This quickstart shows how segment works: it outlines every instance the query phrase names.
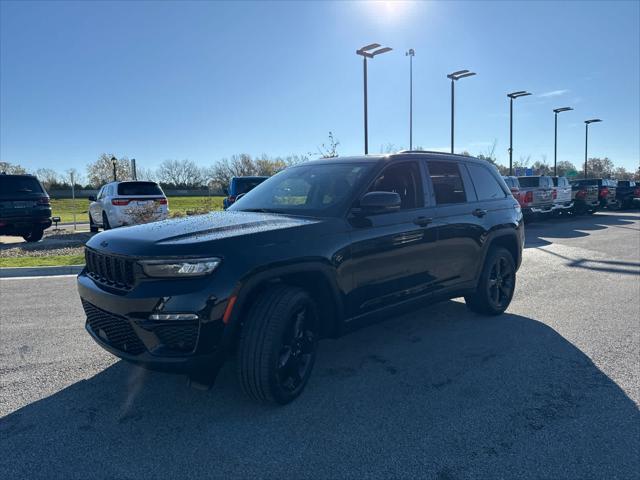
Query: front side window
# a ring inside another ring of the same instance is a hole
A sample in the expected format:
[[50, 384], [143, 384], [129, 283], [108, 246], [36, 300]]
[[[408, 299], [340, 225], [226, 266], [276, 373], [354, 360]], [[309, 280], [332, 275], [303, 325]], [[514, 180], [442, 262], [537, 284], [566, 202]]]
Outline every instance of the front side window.
[[482, 166], [473, 164], [467, 164], [476, 192], [478, 200], [489, 200], [503, 198], [507, 195], [506, 194], [492, 173], [486, 168]]
[[389, 166], [378, 177], [372, 184], [368, 190], [370, 192], [374, 191], [395, 192], [400, 196], [401, 202], [401, 209], [410, 209], [422, 207], [424, 203], [419, 167], [417, 163], [413, 162], [407, 162]]
[[316, 164], [310, 163], [288, 168], [273, 176], [258, 185], [233, 204], [228, 210], [247, 211], [259, 211], [317, 216], [337, 216], [342, 211], [342, 207], [353, 195], [356, 190], [361, 187], [372, 167], [373, 163], [358, 162], [354, 163]]
[[466, 203], [467, 199], [463, 181], [458, 164], [453, 162], [448, 162], [428, 161], [429, 174], [432, 182], [437, 204], [439, 205], [446, 204]]

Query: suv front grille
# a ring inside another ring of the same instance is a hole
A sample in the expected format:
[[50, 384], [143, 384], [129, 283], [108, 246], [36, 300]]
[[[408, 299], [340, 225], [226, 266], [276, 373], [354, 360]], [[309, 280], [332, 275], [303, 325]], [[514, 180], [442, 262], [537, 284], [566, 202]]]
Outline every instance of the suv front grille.
[[110, 287], [123, 290], [131, 290], [135, 284], [134, 267], [134, 261], [115, 256], [106, 255], [87, 248], [85, 248], [86, 271], [88, 275], [98, 282]]
[[87, 323], [96, 336], [100, 338], [106, 343], [119, 350], [133, 355], [137, 355], [144, 352], [146, 348], [135, 332], [126, 318], [114, 315], [104, 311], [96, 307], [83, 299], [82, 304], [87, 317]]

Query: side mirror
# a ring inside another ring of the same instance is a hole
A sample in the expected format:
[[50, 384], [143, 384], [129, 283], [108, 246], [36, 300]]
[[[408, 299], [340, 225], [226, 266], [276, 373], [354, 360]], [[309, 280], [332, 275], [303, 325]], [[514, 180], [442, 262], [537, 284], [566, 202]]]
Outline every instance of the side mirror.
[[401, 200], [400, 195], [394, 192], [377, 191], [367, 193], [360, 199], [360, 206], [362, 213], [367, 214], [390, 212], [399, 210], [401, 205]]
[[94, 202], [96, 201], [96, 197], [94, 195], [90, 195], [89, 197], [88, 195], [88, 199], [90, 202]]

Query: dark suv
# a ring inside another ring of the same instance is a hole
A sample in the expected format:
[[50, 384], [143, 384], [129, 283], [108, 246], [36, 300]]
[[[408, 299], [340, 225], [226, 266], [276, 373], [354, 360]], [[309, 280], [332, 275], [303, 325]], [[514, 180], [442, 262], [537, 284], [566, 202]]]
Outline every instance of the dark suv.
[[211, 385], [222, 363], [233, 354], [237, 354], [239, 379], [245, 392], [255, 400], [287, 403], [300, 394], [307, 382], [315, 360], [318, 338], [337, 336], [369, 321], [387, 318], [424, 300], [433, 301], [464, 296], [469, 309], [483, 314], [500, 315], [508, 306], [514, 293], [517, 269], [521, 263], [524, 235], [521, 209], [495, 168], [481, 159], [438, 153], [401, 152], [393, 155], [343, 158], [314, 161], [288, 168], [267, 180], [224, 211], [104, 232], [93, 237], [86, 245], [86, 267], [78, 278], [78, 289], [87, 318], [86, 327], [96, 342], [114, 355], [149, 368], [187, 373], [193, 383]]
[[267, 176], [247, 176], [243, 177], [233, 177], [230, 182], [226, 197], [223, 200], [223, 208], [226, 209], [232, 205], [236, 200], [238, 198], [244, 195], [250, 191], [268, 178]]
[[49, 196], [36, 177], [31, 175], [10, 175], [0, 173], [0, 234], [4, 235], [21, 236], [28, 242], [36, 242], [42, 239], [44, 230], [52, 225], [50, 201]]

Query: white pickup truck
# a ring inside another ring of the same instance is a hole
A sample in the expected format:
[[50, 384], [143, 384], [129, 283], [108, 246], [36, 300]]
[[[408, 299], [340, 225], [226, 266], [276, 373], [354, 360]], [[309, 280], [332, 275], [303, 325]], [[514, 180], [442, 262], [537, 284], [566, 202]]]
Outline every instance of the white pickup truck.
[[553, 181], [553, 214], [568, 213], [573, 208], [572, 191], [571, 185], [566, 177], [562, 176], [551, 177]]

